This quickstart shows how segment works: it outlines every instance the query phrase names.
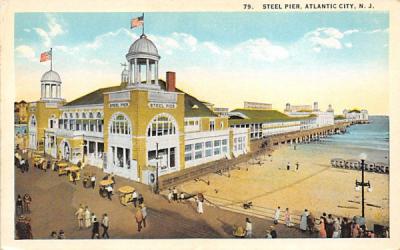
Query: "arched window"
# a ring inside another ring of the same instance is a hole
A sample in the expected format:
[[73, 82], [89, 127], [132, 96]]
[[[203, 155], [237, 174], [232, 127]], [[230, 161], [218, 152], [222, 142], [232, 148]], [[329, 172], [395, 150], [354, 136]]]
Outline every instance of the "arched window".
[[148, 128], [147, 134], [149, 137], [156, 136], [160, 136], [171, 135], [176, 134], [176, 128], [173, 119], [169, 116], [162, 114], [157, 116], [152, 120], [152, 121]]
[[111, 122], [109, 131], [111, 135], [112, 134], [116, 134], [129, 135], [131, 134], [131, 128], [130, 123], [128, 119], [125, 115], [121, 114], [117, 114], [119, 115], [114, 116]]
[[86, 113], [84, 111], [82, 114], [82, 118], [85, 119], [86, 119]]
[[79, 118], [79, 113], [77, 111], [75, 114], [75, 118]]
[[97, 117], [99, 119], [103, 118], [102, 117], [100, 112], [97, 112], [96, 118]]
[[89, 114], [89, 118], [92, 119], [93, 119], [93, 113], [91, 111]]

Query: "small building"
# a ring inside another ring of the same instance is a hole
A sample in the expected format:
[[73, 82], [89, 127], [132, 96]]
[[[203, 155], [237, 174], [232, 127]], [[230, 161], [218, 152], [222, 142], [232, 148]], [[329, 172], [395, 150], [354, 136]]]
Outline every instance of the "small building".
[[350, 110], [345, 109], [344, 111], [343, 109], [343, 116], [351, 122], [356, 123], [363, 123], [368, 122], [369, 118], [368, 117], [368, 111], [364, 109], [360, 110], [356, 108], [354, 108]]

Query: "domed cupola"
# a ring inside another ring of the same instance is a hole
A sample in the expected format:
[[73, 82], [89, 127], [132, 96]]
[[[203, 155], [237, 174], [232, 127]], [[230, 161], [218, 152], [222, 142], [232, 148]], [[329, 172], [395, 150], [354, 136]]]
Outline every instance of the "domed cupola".
[[49, 70], [42, 75], [41, 80], [41, 100], [47, 101], [60, 100], [61, 100], [61, 83], [62, 83], [61, 79], [59, 75], [56, 71], [50, 70]]
[[148, 39], [146, 35], [142, 34], [139, 39], [138, 39], [130, 46], [129, 51], [126, 55], [126, 58], [129, 63], [129, 72], [128, 87], [144, 88], [151, 89], [160, 89], [158, 82], [158, 62], [160, 58], [157, 48], [152, 41]]

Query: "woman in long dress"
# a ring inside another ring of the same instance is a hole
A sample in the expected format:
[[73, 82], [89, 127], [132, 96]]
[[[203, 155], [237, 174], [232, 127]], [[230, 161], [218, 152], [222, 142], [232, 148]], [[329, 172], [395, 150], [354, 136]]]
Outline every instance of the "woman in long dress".
[[198, 198], [197, 201], [197, 212], [200, 214], [204, 213], [203, 212], [203, 201], [202, 200]]
[[302, 231], [306, 231], [307, 229], [307, 220], [308, 214], [309, 214], [307, 209], [306, 208], [304, 212], [301, 216], [300, 223], [300, 228]]
[[325, 225], [323, 217], [320, 217], [319, 232], [320, 238], [326, 238], [327, 236], [326, 230], [325, 229]]
[[85, 223], [85, 227], [88, 228], [91, 226], [91, 214], [87, 206], [86, 206], [84, 214]]
[[286, 208], [285, 213], [285, 223], [287, 227], [291, 227], [292, 226], [291, 219], [291, 215], [289, 211], [289, 208]]

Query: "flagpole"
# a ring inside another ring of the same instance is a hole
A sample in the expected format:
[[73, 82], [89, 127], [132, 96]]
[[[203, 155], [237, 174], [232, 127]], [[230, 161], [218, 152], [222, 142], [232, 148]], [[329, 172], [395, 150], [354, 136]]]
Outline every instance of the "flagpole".
[[142, 25], [142, 35], [144, 35], [144, 13], [142, 13], [143, 24]]
[[52, 70], [52, 63], [53, 59], [52, 48], [50, 50], [51, 58], [50, 62], [51, 60], [51, 72]]

